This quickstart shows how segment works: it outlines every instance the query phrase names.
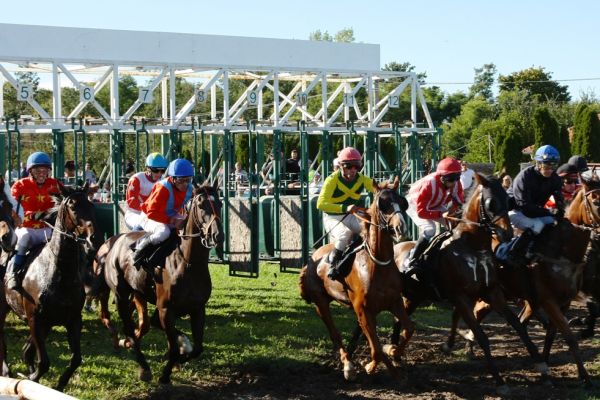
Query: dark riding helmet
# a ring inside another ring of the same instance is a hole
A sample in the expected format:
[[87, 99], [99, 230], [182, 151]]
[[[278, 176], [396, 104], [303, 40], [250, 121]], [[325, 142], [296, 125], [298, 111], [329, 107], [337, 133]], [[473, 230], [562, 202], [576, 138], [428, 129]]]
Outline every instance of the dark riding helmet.
[[576, 167], [579, 173], [581, 173], [589, 170], [586, 159], [583, 157], [579, 155], [574, 155], [568, 159], [568, 164], [572, 165]]

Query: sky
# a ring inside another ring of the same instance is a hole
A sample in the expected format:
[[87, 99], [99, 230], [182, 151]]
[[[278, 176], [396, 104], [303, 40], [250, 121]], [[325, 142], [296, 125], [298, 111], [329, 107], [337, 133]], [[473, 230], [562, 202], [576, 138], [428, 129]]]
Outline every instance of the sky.
[[357, 42], [380, 44], [381, 66], [393, 61], [411, 63], [417, 72], [427, 72], [426, 84], [435, 84], [447, 92], [467, 91], [474, 78], [474, 69], [489, 63], [495, 63], [499, 74], [506, 75], [531, 67], [543, 67], [554, 79], [567, 86], [574, 101], [583, 93], [600, 98], [600, 51], [597, 32], [600, 1], [572, 0], [568, 2], [555, 0], [535, 1], [530, 0], [476, 1], [459, 0], [431, 1], [378, 0], [366, 1], [347, 0], [259, 1], [143, 0], [104, 0], [96, 2], [84, 2], [72, 0], [29, 0], [25, 3], [11, 1], [3, 2], [0, 23], [4, 23], [205, 34], [292, 39], [308, 39], [310, 33], [319, 30], [334, 34], [343, 28], [352, 28]]

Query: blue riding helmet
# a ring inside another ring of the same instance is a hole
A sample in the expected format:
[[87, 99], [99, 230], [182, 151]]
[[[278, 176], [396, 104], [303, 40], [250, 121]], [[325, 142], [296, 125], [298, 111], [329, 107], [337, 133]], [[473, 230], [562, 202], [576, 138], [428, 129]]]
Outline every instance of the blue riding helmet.
[[560, 159], [560, 155], [557, 149], [550, 145], [545, 145], [540, 147], [539, 147], [535, 153], [534, 160], [539, 162], [546, 163], [558, 163]]
[[155, 168], [164, 168], [166, 169], [168, 165], [168, 161], [159, 153], [158, 152], [154, 152], [154, 153], [149, 154], [146, 159], [146, 167]]
[[188, 160], [184, 159], [175, 159], [170, 163], [167, 171], [168, 175], [176, 178], [181, 177], [190, 177], [194, 175], [194, 169], [192, 165]]
[[34, 152], [28, 157], [26, 166], [27, 172], [32, 168], [41, 166], [45, 166], [51, 169], [52, 163], [50, 158], [47, 153], [41, 152]]

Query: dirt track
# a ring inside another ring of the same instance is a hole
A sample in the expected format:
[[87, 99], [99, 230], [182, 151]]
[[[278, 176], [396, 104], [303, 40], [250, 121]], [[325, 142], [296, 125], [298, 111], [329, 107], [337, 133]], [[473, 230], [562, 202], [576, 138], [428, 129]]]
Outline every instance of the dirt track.
[[[367, 376], [362, 370], [356, 382], [344, 382], [340, 365], [333, 355], [317, 363], [299, 365], [293, 369], [279, 370], [267, 368], [238, 371], [235, 375], [206, 383], [202, 387], [177, 385], [159, 388], [147, 398], [155, 400], [203, 398], [218, 399], [329, 399], [337, 398], [358, 399], [490, 399], [501, 398], [487, 369], [481, 350], [476, 346], [475, 353], [476, 359], [472, 361], [466, 357], [463, 339], [458, 339], [455, 354], [448, 356], [439, 351], [439, 346], [445, 339], [448, 330], [433, 330], [419, 329], [411, 341], [400, 369], [400, 379], [393, 379], [382, 364], [373, 376]], [[561, 336], [557, 336], [550, 360], [552, 384], [541, 384], [525, 349], [512, 329], [498, 317], [491, 316], [484, 322], [484, 328], [490, 339], [493, 355], [501, 372], [511, 391], [510, 398], [545, 399], [566, 399], [594, 397], [600, 396], [600, 389], [585, 390], [577, 377], [577, 371], [567, 347]], [[598, 340], [588, 339], [580, 342], [583, 358], [590, 373], [596, 377], [600, 350]], [[529, 326], [530, 335], [540, 349], [543, 345], [543, 328], [537, 322]], [[353, 359], [363, 362], [367, 360], [368, 348], [363, 344]], [[582, 310], [578, 308], [570, 314], [581, 314]]]

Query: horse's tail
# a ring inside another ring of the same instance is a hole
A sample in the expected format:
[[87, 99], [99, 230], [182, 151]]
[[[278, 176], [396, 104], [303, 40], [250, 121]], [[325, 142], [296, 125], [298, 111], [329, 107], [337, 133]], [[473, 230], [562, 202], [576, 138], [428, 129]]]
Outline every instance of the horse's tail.
[[308, 273], [308, 265], [305, 265], [300, 272], [299, 279], [300, 296], [308, 303], [312, 302], [311, 301], [309, 296], [308, 295], [306, 285], [307, 285]]

